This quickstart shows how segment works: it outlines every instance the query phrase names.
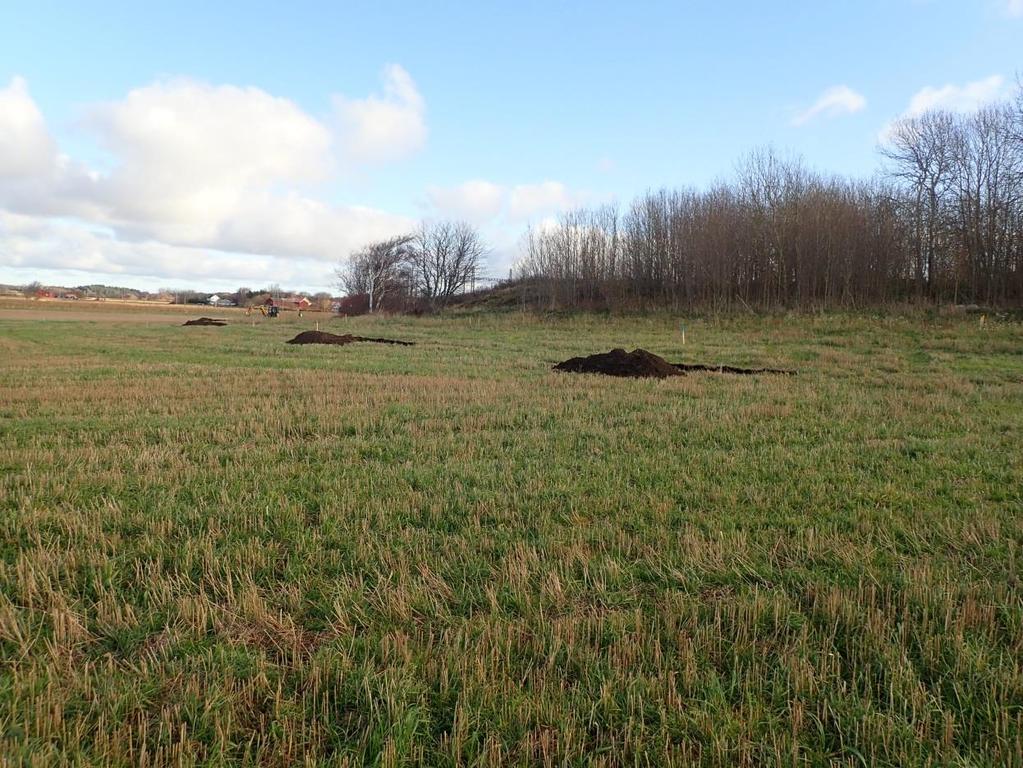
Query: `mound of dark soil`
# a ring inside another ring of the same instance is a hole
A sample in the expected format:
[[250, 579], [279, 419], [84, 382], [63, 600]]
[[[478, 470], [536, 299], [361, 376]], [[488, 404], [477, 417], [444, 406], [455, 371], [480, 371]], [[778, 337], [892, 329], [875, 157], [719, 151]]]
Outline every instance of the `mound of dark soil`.
[[609, 352], [574, 358], [564, 361], [554, 366], [554, 370], [578, 373], [595, 373], [614, 376], [639, 378], [644, 377], [664, 378], [669, 376], [684, 375], [688, 372], [707, 372], [746, 375], [768, 374], [795, 375], [796, 371], [771, 368], [744, 368], [726, 365], [717, 365], [670, 363], [654, 354], [640, 348], [628, 353], [623, 349], [614, 349]]
[[323, 344], [344, 345], [352, 343], [355, 339], [350, 335], [340, 335], [317, 331], [305, 331], [300, 333], [285, 343], [292, 344]]
[[222, 319], [204, 317], [187, 321], [182, 325], [187, 326], [223, 326], [228, 325], [226, 321]]
[[367, 342], [408, 346], [413, 346], [414, 342], [382, 338], [376, 338], [356, 336], [349, 334], [340, 335], [319, 331], [304, 331], [285, 343], [292, 344], [316, 344], [345, 345], [357, 342]]
[[622, 349], [614, 349], [607, 353], [601, 353], [583, 357], [571, 358], [554, 366], [554, 370], [577, 373], [592, 373], [623, 377], [646, 378], [646, 377], [663, 378], [674, 376], [685, 375], [683, 371], [660, 357], [645, 350], [638, 348], [629, 353]]

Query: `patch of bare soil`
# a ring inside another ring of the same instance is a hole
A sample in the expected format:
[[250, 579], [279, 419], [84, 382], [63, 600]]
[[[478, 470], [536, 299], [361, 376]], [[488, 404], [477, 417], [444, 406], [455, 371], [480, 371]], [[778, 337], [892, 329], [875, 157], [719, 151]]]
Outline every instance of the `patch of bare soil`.
[[714, 365], [671, 363], [658, 356], [643, 349], [639, 348], [627, 353], [624, 349], [614, 349], [607, 353], [600, 353], [584, 357], [571, 358], [554, 366], [554, 370], [577, 373], [591, 373], [622, 377], [645, 378], [665, 378], [671, 376], [684, 375], [688, 372], [707, 372], [743, 375], [772, 374], [795, 375], [796, 371], [770, 368], [743, 368], [725, 365]]
[[383, 338], [365, 337], [348, 334], [341, 335], [318, 331], [304, 331], [285, 343], [292, 344], [316, 344], [345, 345], [357, 342], [366, 342], [407, 346], [413, 346], [414, 342]]
[[216, 318], [202, 317], [197, 319], [187, 321], [182, 325], [187, 326], [215, 326], [219, 327], [227, 325], [226, 320]]
[[584, 357], [571, 358], [554, 366], [554, 370], [577, 373], [593, 373], [621, 377], [644, 378], [664, 378], [686, 374], [662, 358], [643, 349], [638, 348], [629, 353], [622, 349], [614, 349], [607, 353], [600, 353]]

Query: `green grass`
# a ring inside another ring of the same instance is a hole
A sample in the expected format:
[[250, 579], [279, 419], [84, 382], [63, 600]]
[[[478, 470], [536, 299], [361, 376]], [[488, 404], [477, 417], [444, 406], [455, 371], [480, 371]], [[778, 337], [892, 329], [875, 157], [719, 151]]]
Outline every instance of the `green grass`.
[[[532, 317], [519, 315], [330, 321], [331, 330], [413, 339], [417, 346], [291, 347], [282, 342], [314, 320], [255, 323], [234, 314], [227, 328], [183, 328], [168, 322], [69, 322], [47, 316], [0, 321], [0, 763], [19, 765], [821, 765], [1023, 765], [1023, 326], [951, 318], [836, 316], [686, 320], [687, 346], [681, 347], [677, 318]], [[635, 381], [551, 373], [558, 359], [612, 348], [641, 346], [675, 360], [798, 368], [798, 377], [694, 375], [666, 381]]]

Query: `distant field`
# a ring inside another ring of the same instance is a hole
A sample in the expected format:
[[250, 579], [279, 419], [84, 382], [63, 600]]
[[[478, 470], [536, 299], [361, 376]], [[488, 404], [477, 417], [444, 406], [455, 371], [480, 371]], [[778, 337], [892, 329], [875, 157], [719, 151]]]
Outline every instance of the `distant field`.
[[[686, 321], [686, 346], [672, 317], [542, 319], [517, 315], [415, 319], [246, 318], [239, 310], [123, 310], [16, 308], [0, 305], [0, 764], [21, 765], [789, 765], [1023, 765], [1023, 324], [956, 318], [837, 316]], [[797, 377], [735, 377], [704, 373], [657, 382], [551, 373], [553, 362], [614, 347], [643, 347], [675, 361], [796, 367]], [[411, 339], [417, 346], [291, 347], [282, 342], [319, 322], [324, 330]], [[182, 319], [203, 314], [230, 318], [225, 328], [182, 328]]]
[[[239, 319], [245, 317], [245, 309], [234, 307], [211, 307], [200, 305], [176, 305], [154, 302], [107, 300], [98, 301], [82, 300], [0, 298], [0, 320], [22, 319], [43, 320], [60, 320], [117, 323], [130, 322], [159, 323], [203, 315]], [[314, 310], [304, 310], [304, 317], [323, 318], [327, 314]], [[283, 314], [289, 315], [294, 310], [286, 309]]]

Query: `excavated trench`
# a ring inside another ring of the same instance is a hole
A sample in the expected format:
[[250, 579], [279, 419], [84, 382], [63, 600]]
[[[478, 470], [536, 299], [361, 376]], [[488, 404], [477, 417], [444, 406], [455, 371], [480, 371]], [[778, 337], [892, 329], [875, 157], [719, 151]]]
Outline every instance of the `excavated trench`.
[[413, 346], [414, 342], [385, 338], [357, 336], [349, 334], [340, 335], [319, 331], [304, 331], [285, 343], [298, 345], [311, 344], [344, 345], [359, 342], [364, 342], [408, 346]]

